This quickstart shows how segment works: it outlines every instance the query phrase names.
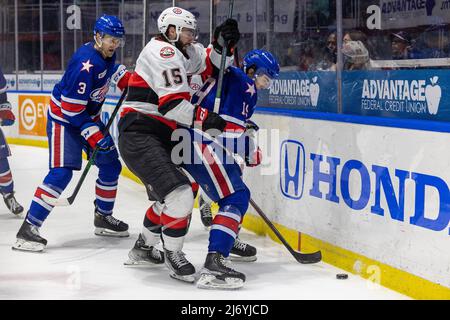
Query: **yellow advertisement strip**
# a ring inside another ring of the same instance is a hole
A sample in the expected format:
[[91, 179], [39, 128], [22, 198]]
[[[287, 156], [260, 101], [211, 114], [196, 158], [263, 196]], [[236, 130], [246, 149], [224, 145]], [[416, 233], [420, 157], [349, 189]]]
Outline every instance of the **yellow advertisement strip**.
[[[301, 234], [297, 231], [287, 228], [279, 224], [273, 223], [292, 247], [303, 252], [311, 252], [321, 249], [324, 262], [345, 270], [350, 273], [356, 274], [374, 283], [376, 283], [416, 299], [429, 299], [450, 300], [450, 288], [445, 287], [409, 273], [405, 271], [397, 269], [387, 265], [320, 240], [305, 234]], [[262, 236], [268, 235], [274, 241], [281, 243], [275, 235], [260, 217], [247, 213], [242, 224], [245, 228]], [[29, 139], [17, 138], [7, 138], [8, 143], [20, 145], [43, 147], [48, 147], [47, 141], [41, 141]], [[126, 177], [140, 184], [141, 182], [128, 168], [124, 166], [121, 174]], [[197, 201], [195, 207], [198, 207]]]
[[[306, 253], [313, 252], [319, 249], [322, 251], [323, 261], [354, 274], [356, 274], [370, 281], [369, 285], [379, 284], [415, 299], [429, 299], [450, 300], [450, 289], [409, 273], [405, 271], [394, 268], [390, 266], [320, 240], [305, 234], [302, 234], [275, 223], [274, 224], [292, 247]], [[252, 214], [246, 214], [243, 224], [245, 228], [254, 232], [260, 235], [267, 235], [275, 241], [281, 243], [261, 218]]]

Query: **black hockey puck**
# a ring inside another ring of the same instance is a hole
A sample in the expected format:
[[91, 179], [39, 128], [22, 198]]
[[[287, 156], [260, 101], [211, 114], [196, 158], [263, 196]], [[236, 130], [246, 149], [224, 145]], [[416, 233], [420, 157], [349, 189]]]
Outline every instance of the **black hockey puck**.
[[341, 280], [346, 279], [348, 279], [348, 274], [336, 274], [336, 278]]

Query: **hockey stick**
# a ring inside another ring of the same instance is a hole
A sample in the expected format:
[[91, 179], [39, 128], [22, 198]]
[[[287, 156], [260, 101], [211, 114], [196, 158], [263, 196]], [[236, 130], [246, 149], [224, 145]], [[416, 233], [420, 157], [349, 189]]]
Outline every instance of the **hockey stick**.
[[252, 206], [264, 221], [270, 228], [274, 232], [277, 237], [288, 250], [295, 259], [299, 262], [303, 264], [310, 264], [317, 263], [321, 261], [322, 257], [321, 250], [313, 253], [301, 253], [293, 249], [288, 243], [277, 229], [260, 208], [254, 201], [254, 200], [250, 198], [250, 203]]
[[[313, 253], [302, 253], [294, 250], [284, 238], [278, 230], [260, 208], [255, 202], [254, 200], [250, 198], [250, 203], [252, 206], [264, 221], [275, 234], [277, 237], [288, 250], [295, 259], [299, 262], [303, 264], [310, 264], [317, 263], [321, 261], [322, 257], [321, 250]], [[233, 157], [233, 154], [221, 144], [217, 140], [217, 139], [211, 136], [207, 133], [199, 131], [198, 129], [193, 129], [198, 133], [205, 136], [212, 141], [218, 146], [224, 150], [227, 154]]]
[[[95, 147], [91, 156], [77, 184], [71, 196], [67, 198], [54, 198], [50, 197], [45, 194], [42, 194], [42, 199], [47, 203], [52, 206], [67, 206], [71, 205], [74, 201], [86, 177], [88, 172], [94, 161], [99, 149], [97, 145], [97, 147]], [[121, 105], [127, 94], [127, 87], [123, 92], [103, 132], [103, 134], [107, 134], [119, 110]]]
[[[220, 105], [222, 92], [223, 79], [226, 59], [228, 47], [228, 42], [225, 42], [223, 47], [222, 49], [221, 62], [219, 71], [217, 88], [216, 95], [214, 103], [214, 112], [218, 114], [219, 112]], [[234, 0], [230, 0], [229, 3], [229, 8], [228, 19], [231, 19], [232, 17], [233, 8], [234, 4]]]

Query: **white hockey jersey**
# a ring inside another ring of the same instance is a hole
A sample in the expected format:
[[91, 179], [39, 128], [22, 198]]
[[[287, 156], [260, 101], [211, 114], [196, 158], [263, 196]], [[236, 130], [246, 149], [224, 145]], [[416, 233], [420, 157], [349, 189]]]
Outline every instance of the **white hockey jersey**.
[[[198, 43], [190, 45], [187, 50], [187, 57], [173, 45], [160, 38], [153, 38], [145, 47], [139, 55], [134, 73], [129, 80], [129, 89], [127, 99], [122, 105], [120, 114], [122, 118], [130, 112], [139, 112], [160, 120], [174, 128], [177, 123], [190, 126], [192, 124], [194, 107], [190, 102], [191, 92], [187, 78], [192, 75], [200, 74], [205, 78], [213, 74], [213, 65], [219, 68], [221, 56], [213, 49], [211, 44], [207, 49]], [[226, 66], [233, 64], [233, 57], [226, 57]]]

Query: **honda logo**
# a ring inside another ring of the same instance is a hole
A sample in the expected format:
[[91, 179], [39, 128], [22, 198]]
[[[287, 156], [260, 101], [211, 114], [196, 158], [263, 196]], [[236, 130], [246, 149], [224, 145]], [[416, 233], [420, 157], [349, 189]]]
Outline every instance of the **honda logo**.
[[305, 171], [305, 151], [303, 146], [300, 142], [292, 140], [286, 140], [282, 142], [280, 150], [280, 188], [283, 195], [291, 199], [295, 199], [297, 200], [301, 198], [303, 194]]

